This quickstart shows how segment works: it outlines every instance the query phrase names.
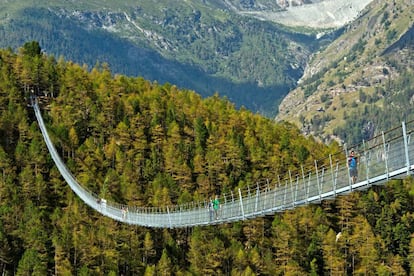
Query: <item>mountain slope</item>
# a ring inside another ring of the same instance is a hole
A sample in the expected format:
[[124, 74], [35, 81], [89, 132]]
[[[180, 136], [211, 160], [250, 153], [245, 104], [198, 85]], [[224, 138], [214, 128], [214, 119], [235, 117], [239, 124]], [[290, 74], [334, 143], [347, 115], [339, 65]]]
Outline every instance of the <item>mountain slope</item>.
[[294, 87], [302, 74], [309, 55], [332, 40], [331, 36], [317, 40], [314, 34], [301, 34], [297, 32], [287, 31], [286, 27], [264, 20], [260, 14], [279, 12], [287, 3], [261, 0], [257, 1], [240, 1], [165, 1], [125, 1], [26, 1], [20, 0], [0, 2], [0, 47], [18, 49], [24, 42], [34, 40], [40, 42], [42, 47], [47, 53], [80, 63], [85, 63], [91, 68], [98, 62], [109, 64], [113, 72], [135, 76], [139, 76], [162, 83], [168, 82], [183, 87], [195, 90], [204, 96], [212, 95], [216, 92], [226, 96], [238, 106], [243, 105], [252, 110], [273, 117], [277, 111], [277, 106], [283, 96]]
[[303, 132], [313, 134], [325, 139], [336, 138], [351, 143], [370, 138], [377, 133], [379, 129], [385, 129], [402, 121], [413, 119], [412, 111], [413, 95], [413, 65], [414, 61], [413, 30], [414, 5], [407, 0], [397, 1], [379, 1], [373, 2], [363, 15], [347, 27], [346, 31], [323, 51], [315, 55], [306, 70], [298, 88], [291, 92], [281, 103], [277, 120], [285, 120], [293, 122], [302, 128]]
[[239, 106], [243, 105], [252, 110], [269, 115], [275, 113], [278, 101], [295, 85], [297, 79], [302, 75], [306, 59], [313, 50], [318, 48], [321, 41], [317, 41], [314, 36], [287, 32], [275, 24], [239, 15], [226, 9], [222, 4], [214, 2], [190, 1], [157, 1], [156, 5], [150, 0], [142, 1], [138, 4], [133, 1], [107, 1], [73, 2], [56, 0], [47, 2], [35, 1], [15, 1], [0, 4], [0, 47], [11, 47], [17, 50], [24, 42], [33, 40], [38, 41], [47, 53], [92, 66], [99, 62], [109, 64], [113, 72], [134, 76], [138, 75], [150, 80], [156, 80], [161, 83], [168, 82], [183, 87], [195, 90], [205, 96], [212, 95], [216, 92], [225, 95]]

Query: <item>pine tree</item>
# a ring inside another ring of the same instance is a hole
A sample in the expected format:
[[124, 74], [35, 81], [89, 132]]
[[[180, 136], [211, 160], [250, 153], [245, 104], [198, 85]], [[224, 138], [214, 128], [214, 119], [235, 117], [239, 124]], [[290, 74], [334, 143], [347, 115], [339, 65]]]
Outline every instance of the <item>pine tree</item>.
[[156, 253], [156, 252], [154, 248], [154, 242], [151, 236], [151, 234], [150, 232], [146, 232], [143, 245], [143, 263], [145, 264], [152, 263], [152, 258], [154, 258]]
[[210, 227], [203, 230], [197, 229], [192, 234], [190, 242], [190, 247], [188, 253], [188, 259], [190, 263], [190, 269], [192, 273], [203, 275], [220, 275], [224, 274], [223, 266], [224, 262], [227, 258], [225, 253], [226, 251], [223, 242], [213, 233], [217, 231]]
[[290, 245], [291, 237], [292, 232], [290, 226], [283, 221], [277, 216], [276, 216], [272, 226], [272, 233], [273, 239], [272, 239], [275, 256], [275, 261], [278, 269], [277, 274], [282, 275], [286, 273], [288, 265], [289, 260], [293, 259], [293, 252], [294, 248]]
[[323, 247], [322, 245], [325, 266], [325, 270], [329, 273], [333, 275], [346, 275], [345, 268], [345, 256], [341, 251], [340, 247], [336, 241], [337, 234], [331, 229], [330, 229], [324, 238], [323, 243]]
[[24, 253], [18, 265], [16, 275], [38, 275], [38, 276], [47, 274], [47, 267], [46, 263], [42, 258], [36, 250], [32, 249], [27, 249]]
[[373, 273], [380, 264], [379, 259], [379, 253], [377, 249], [378, 247], [375, 235], [372, 231], [371, 227], [366, 220], [366, 219], [360, 216], [358, 216], [353, 219], [355, 226], [353, 229], [352, 234], [349, 238], [349, 252], [352, 256], [353, 262], [356, 267], [352, 269], [357, 273], [362, 273], [366, 274]]
[[167, 276], [169, 275], [173, 275], [174, 273], [171, 261], [166, 250], [167, 249], [163, 249], [161, 257], [156, 267], [157, 273], [159, 275]]

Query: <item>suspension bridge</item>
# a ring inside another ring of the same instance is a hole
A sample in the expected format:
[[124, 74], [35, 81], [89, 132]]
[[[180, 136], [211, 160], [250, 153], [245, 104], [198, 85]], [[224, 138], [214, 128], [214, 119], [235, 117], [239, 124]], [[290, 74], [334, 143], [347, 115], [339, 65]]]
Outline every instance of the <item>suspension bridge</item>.
[[354, 184], [349, 174], [347, 148], [335, 159], [331, 155], [323, 162], [315, 160], [311, 170], [307, 171], [302, 167], [300, 173], [293, 175], [289, 170], [289, 176], [283, 180], [277, 180], [275, 184], [267, 181], [245, 189], [240, 189], [227, 195], [222, 195], [219, 199], [221, 204], [216, 218], [208, 202], [209, 201], [164, 207], [148, 207], [128, 206], [114, 202], [107, 201], [82, 186], [71, 173], [59, 155], [49, 136], [36, 98], [32, 100], [32, 105], [46, 145], [53, 160], [63, 178], [82, 201], [101, 214], [118, 221], [129, 224], [158, 228], [180, 228], [229, 223], [273, 214], [301, 206], [319, 203], [324, 200], [332, 199], [338, 196], [347, 194], [355, 190], [364, 190], [374, 185], [382, 185], [392, 179], [402, 179], [412, 174], [414, 170], [414, 141], [412, 141], [414, 129], [414, 121], [403, 123], [398, 127], [394, 128], [358, 145], [353, 148], [358, 154], [358, 177]]

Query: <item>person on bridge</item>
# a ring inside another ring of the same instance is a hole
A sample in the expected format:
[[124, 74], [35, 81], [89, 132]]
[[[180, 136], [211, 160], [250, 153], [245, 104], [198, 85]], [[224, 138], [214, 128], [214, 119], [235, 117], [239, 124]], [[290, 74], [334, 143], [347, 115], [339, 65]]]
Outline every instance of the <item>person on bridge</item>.
[[214, 209], [213, 205], [213, 201], [210, 197], [209, 203], [208, 201], [208, 206], [210, 221], [214, 220], [213, 219]]
[[122, 218], [125, 220], [127, 216], [128, 210], [128, 208], [124, 206], [122, 208]]
[[356, 183], [358, 175], [358, 168], [357, 170], [358, 162], [358, 157], [356, 156], [354, 151], [352, 150], [348, 159], [349, 174], [351, 178], [352, 184]]
[[213, 201], [213, 207], [215, 214], [216, 221], [218, 218], [219, 213], [218, 215], [218, 213], [220, 208], [220, 204], [217, 194], [215, 198]]

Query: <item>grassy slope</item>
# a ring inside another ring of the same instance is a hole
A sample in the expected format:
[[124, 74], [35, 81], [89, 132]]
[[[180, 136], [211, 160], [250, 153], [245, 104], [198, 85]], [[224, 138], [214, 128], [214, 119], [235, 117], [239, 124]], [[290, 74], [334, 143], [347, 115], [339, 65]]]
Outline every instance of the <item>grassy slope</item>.
[[[400, 1], [395, 7], [390, 3], [375, 3], [370, 11], [347, 27], [346, 32], [312, 60], [309, 67], [315, 72], [319, 71], [320, 75], [311, 81], [310, 75], [303, 79], [299, 88], [291, 92], [280, 107], [280, 112], [276, 119], [290, 121], [301, 127], [308, 124], [316, 118], [325, 121], [318, 129], [311, 130], [314, 134], [325, 137], [331, 135], [336, 127], [344, 125], [348, 113], [364, 110], [366, 106], [371, 105], [382, 106], [383, 102], [381, 98], [372, 103], [363, 103], [359, 101], [359, 94], [362, 90], [367, 96], [375, 96], [376, 87], [384, 87], [384, 81], [389, 77], [399, 76], [399, 72], [389, 66], [383, 53], [385, 49], [397, 41], [399, 37], [407, 31], [412, 23], [413, 8], [405, 1]], [[314, 93], [305, 96], [306, 88], [317, 83], [320, 83]], [[390, 24], [386, 29], [382, 23], [385, 12], [389, 14]], [[387, 40], [387, 33], [394, 29], [397, 33], [394, 39]], [[391, 74], [387, 75], [382, 74], [384, 69], [389, 70]], [[360, 47], [355, 46], [361, 41], [365, 43]], [[318, 111], [322, 108], [324, 112]]]

